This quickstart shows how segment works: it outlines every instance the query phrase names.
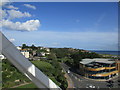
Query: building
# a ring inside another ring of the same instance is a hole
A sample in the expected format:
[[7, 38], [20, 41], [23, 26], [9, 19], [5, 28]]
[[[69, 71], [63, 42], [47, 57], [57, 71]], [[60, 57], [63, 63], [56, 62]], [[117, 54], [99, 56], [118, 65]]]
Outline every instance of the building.
[[20, 50], [23, 55], [27, 58], [29, 58], [29, 53], [26, 49], [22, 49]]
[[34, 56], [38, 55], [37, 54], [35, 49], [33, 52], [32, 50], [32, 55]]
[[50, 49], [48, 48], [45, 49], [47, 50], [45, 51], [50, 52]]
[[87, 78], [98, 80], [107, 80], [112, 78], [118, 75], [118, 70], [116, 68], [116, 62], [110, 59], [96, 58], [94, 59], [82, 59], [82, 61], [80, 61], [80, 66], [79, 64], [80, 70], [80, 74], [86, 77]]
[[6, 57], [4, 55], [0, 54], [0, 60], [6, 59]]
[[45, 56], [46, 53], [44, 52], [40, 52], [40, 56]]
[[15, 47], [19, 50], [23, 49], [22, 48], [18, 46], [19, 47]]
[[27, 49], [22, 49], [21, 47], [17, 47], [18, 51], [19, 49], [21, 53], [27, 58], [31, 57], [30, 56], [30, 55]]
[[120, 75], [120, 60], [117, 60], [116, 62], [116, 66], [119, 73]]

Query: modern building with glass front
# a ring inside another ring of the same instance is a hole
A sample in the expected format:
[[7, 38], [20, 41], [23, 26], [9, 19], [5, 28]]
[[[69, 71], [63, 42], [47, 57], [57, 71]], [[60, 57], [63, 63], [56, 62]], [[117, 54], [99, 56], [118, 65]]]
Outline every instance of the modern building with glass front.
[[79, 65], [80, 69], [80, 74], [86, 77], [87, 78], [98, 80], [108, 80], [113, 78], [118, 75], [118, 70], [116, 68], [116, 62], [114, 60], [110, 59], [98, 58], [94, 58], [96, 59], [82, 59], [82, 62], [81, 60]]

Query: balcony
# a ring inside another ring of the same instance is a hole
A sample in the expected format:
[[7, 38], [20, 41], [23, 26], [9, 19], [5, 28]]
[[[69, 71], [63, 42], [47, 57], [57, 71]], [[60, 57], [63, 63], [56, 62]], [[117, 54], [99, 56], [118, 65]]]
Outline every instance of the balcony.
[[110, 72], [106, 72], [99, 74], [94, 74], [90, 76], [108, 76], [112, 74], [118, 73], [118, 71], [117, 70]]
[[113, 69], [117, 67], [98, 67], [98, 68], [86, 67], [87, 70], [94, 71], [98, 71], [108, 69]]

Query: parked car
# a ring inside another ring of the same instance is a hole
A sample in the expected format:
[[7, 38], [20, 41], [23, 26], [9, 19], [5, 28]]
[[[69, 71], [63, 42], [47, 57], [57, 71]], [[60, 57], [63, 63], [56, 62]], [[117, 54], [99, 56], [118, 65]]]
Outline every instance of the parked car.
[[105, 82], [109, 83], [114, 83], [114, 81], [110, 80]]
[[96, 88], [95, 85], [89, 84], [88, 85], [87, 83], [86, 88]]
[[67, 73], [70, 73], [70, 70], [68, 70]]

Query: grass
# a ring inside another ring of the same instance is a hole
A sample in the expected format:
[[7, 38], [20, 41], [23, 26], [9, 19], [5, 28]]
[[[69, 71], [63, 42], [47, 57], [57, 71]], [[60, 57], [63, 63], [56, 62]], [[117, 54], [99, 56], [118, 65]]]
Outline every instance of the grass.
[[17, 87], [15, 88], [37, 88], [37, 86], [35, 84], [31, 83], [29, 84], [28, 84]]
[[51, 64], [44, 61], [32, 61], [32, 63], [42, 71], [44, 72], [48, 72], [50, 74], [51, 73], [50, 70], [54, 70], [54, 68]]

